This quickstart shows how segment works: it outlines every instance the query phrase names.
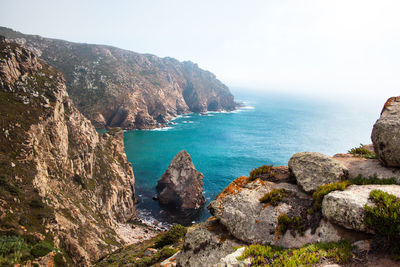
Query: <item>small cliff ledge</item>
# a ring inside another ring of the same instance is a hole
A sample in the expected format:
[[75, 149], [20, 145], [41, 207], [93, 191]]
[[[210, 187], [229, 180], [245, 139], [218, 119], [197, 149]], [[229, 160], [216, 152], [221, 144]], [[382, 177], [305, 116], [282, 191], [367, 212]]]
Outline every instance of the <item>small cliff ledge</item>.
[[165, 173], [163, 175], [159, 180], [157, 186], [157, 190], [159, 193], [159, 200], [160, 204], [167, 205], [179, 210], [198, 209], [202, 207], [206, 202], [203, 193], [203, 174], [196, 170], [196, 169], [189, 154], [184, 150], [182, 150], [174, 157]]
[[215, 75], [198, 67], [198, 65], [189, 61], [181, 62], [170, 57], [162, 58], [148, 54], [141, 54], [109, 46], [75, 43], [19, 33], [7, 28], [0, 27], [0, 34], [11, 40], [15, 41], [34, 52], [39, 57], [62, 72], [66, 80], [68, 93], [77, 107], [93, 124], [96, 128], [115, 127], [120, 127], [124, 129], [143, 129], [159, 127], [179, 114], [195, 112], [234, 110], [235, 106], [234, 98], [227, 87], [217, 79]]
[[125, 236], [119, 233], [120, 226], [135, 216], [134, 197], [134, 177], [131, 164], [127, 160], [124, 150], [122, 129], [113, 129], [103, 135], [99, 135], [91, 123], [77, 110], [67, 94], [64, 78], [62, 74], [35, 56], [32, 52], [2, 38], [0, 42], [0, 204], [0, 236], [13, 236], [29, 250], [32, 246], [31, 257], [44, 256], [40, 253], [51, 251], [51, 247], [61, 248], [63, 252], [58, 259], [68, 260], [75, 266], [88, 266], [106, 254], [126, 243]]

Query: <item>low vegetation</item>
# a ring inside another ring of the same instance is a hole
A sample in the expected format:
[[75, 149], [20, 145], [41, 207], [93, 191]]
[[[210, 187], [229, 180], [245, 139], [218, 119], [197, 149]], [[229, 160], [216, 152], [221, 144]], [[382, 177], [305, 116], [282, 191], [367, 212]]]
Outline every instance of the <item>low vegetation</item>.
[[395, 184], [397, 183], [395, 178], [387, 178], [381, 179], [377, 177], [377, 174], [374, 174], [374, 175], [367, 178], [361, 175], [357, 176], [356, 178], [350, 179], [349, 180], [351, 184], [358, 185], [366, 185], [373, 184], [384, 185]]
[[252, 182], [254, 180], [261, 177], [262, 176], [274, 177], [275, 175], [275, 174], [272, 170], [273, 165], [264, 165], [262, 166], [254, 169], [250, 172], [250, 176], [249, 177]]
[[181, 239], [186, 235], [187, 230], [184, 226], [177, 224], [175, 225], [173, 225], [168, 232], [164, 235], [163, 235], [155, 242], [154, 247], [155, 248], [161, 248], [167, 245], [169, 245], [173, 244], [177, 242]]
[[[12, 236], [7, 236], [5, 235], [0, 237], [0, 266], [8, 266], [20, 263], [23, 263], [29, 260], [33, 260], [42, 257], [46, 255], [52, 251], [59, 251], [49, 242], [45, 240], [37, 242], [33, 236], [29, 235], [23, 237], [14, 235]], [[61, 255], [61, 258], [58, 259], [58, 266], [61, 266], [64, 261], [61, 253], [57, 253]]]
[[300, 216], [298, 216], [294, 218], [289, 217], [286, 213], [282, 214], [278, 217], [278, 221], [279, 233], [283, 235], [286, 231], [290, 229], [294, 229], [302, 235], [304, 234], [305, 228], [304, 230], [304, 225]]
[[352, 148], [352, 149], [348, 151], [349, 153], [355, 156], [364, 158], [369, 159], [376, 159], [376, 154], [373, 152], [365, 148], [366, 147], [362, 144], [361, 143], [359, 147]]
[[373, 206], [365, 205], [365, 224], [379, 234], [385, 236], [389, 239], [400, 239], [400, 201], [397, 197], [393, 195], [380, 190], [374, 190], [370, 192], [369, 198], [376, 204]]
[[347, 180], [343, 181], [337, 182], [336, 183], [332, 183], [321, 186], [313, 193], [314, 205], [313, 209], [314, 211], [319, 210], [321, 209], [322, 203], [324, 196], [335, 190], [340, 190], [342, 191], [347, 188], [350, 184], [351, 183]]
[[400, 199], [393, 195], [381, 190], [374, 190], [370, 192], [369, 198], [374, 202], [375, 206], [369, 206], [367, 203], [364, 207], [365, 211], [365, 218], [364, 220], [367, 227], [375, 231], [378, 235], [383, 237], [384, 241], [378, 246], [385, 251], [391, 253], [393, 260], [400, 260]]
[[275, 189], [267, 193], [262, 197], [258, 200], [262, 203], [269, 203], [274, 206], [276, 206], [282, 201], [284, 197], [288, 197], [290, 193], [290, 192], [284, 189]]
[[251, 264], [257, 266], [309, 266], [317, 264], [323, 261], [336, 262], [334, 263], [343, 264], [349, 262], [352, 257], [352, 247], [350, 241], [340, 241], [338, 242], [330, 242], [305, 245], [304, 247], [297, 249], [285, 249], [278, 247], [271, 246], [253, 245], [248, 246], [242, 255], [237, 259], [242, 261], [248, 258], [251, 258]]
[[105, 258], [101, 259], [95, 266], [111, 266], [151, 266], [160, 262], [168, 258], [180, 250], [183, 244], [183, 239], [186, 233], [187, 229], [180, 225], [173, 225], [168, 232], [162, 233], [151, 239], [119, 249]]

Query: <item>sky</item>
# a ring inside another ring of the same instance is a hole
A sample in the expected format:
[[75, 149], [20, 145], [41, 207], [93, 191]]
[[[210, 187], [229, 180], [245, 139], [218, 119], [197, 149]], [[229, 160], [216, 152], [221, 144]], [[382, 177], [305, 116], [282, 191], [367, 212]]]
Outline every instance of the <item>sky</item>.
[[79, 42], [111, 45], [142, 53], [150, 53], [163, 57], [167, 56], [198, 63], [200, 67], [211, 71], [228, 86], [261, 90], [277, 90], [342, 97], [357, 95], [381, 100], [393, 95], [400, 95], [400, 0], [394, 0], [212, 0], [154, 0], [150, 1], [128, 0], [70, 0], [66, 1], [42, 0], [0, 0], [0, 25], [26, 33]]

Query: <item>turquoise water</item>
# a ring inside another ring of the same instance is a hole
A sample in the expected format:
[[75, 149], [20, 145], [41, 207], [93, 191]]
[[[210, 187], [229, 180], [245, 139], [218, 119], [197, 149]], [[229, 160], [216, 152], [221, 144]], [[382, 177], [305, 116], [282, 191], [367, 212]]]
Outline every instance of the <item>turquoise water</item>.
[[[234, 98], [245, 102], [246, 106], [237, 111], [229, 113], [210, 113], [206, 116], [195, 114], [185, 115], [173, 121], [177, 123], [169, 128], [147, 131], [126, 131], [125, 136], [125, 148], [129, 161], [132, 162], [136, 180], [136, 192], [140, 199], [137, 206], [142, 216], [153, 217], [162, 222], [182, 222], [185, 218], [172, 216], [158, 206], [158, 202], [152, 200], [152, 196], [156, 195], [155, 187], [158, 180], [167, 168], [175, 154], [184, 148], [190, 154], [197, 169], [204, 174], [204, 184], [205, 194], [208, 204], [226, 186], [234, 179], [243, 175], [247, 175], [251, 169], [264, 164], [286, 165], [292, 154], [303, 151], [315, 151], [330, 155], [343, 152], [362, 143], [370, 143], [370, 134], [373, 124], [379, 115], [379, 105], [373, 108], [363, 105], [338, 103], [334, 100], [325, 100], [278, 94], [261, 94], [237, 92]], [[186, 218], [197, 221], [205, 219], [210, 215], [205, 208], [198, 218]]]

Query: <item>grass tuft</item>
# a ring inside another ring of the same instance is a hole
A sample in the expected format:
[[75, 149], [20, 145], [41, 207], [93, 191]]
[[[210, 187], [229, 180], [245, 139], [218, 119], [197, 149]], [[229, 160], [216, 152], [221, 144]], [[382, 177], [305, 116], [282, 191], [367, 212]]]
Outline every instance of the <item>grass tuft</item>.
[[270, 177], [274, 177], [275, 175], [275, 174], [272, 170], [273, 165], [264, 165], [262, 166], [254, 169], [250, 172], [250, 176], [249, 177], [251, 181], [252, 181], [258, 178], [262, 175], [267, 175]]
[[284, 197], [288, 197], [290, 193], [290, 192], [284, 189], [275, 189], [267, 193], [262, 197], [258, 200], [262, 203], [269, 203], [274, 206], [276, 206], [282, 201]]
[[353, 148], [347, 152], [355, 156], [364, 158], [369, 159], [376, 159], [377, 157], [375, 153], [365, 148], [363, 144], [359, 144], [361, 145], [358, 147]]

